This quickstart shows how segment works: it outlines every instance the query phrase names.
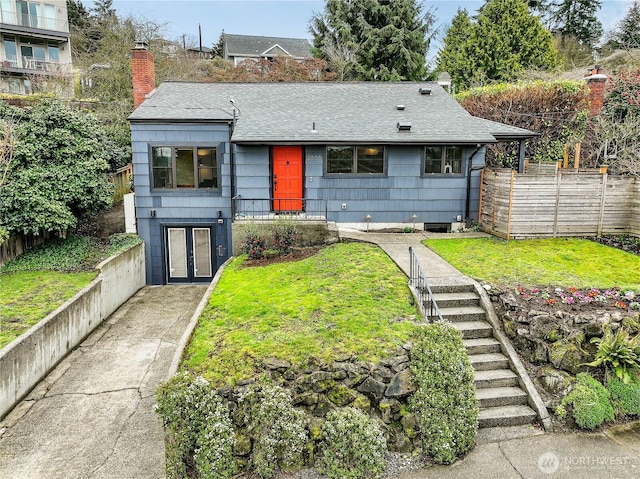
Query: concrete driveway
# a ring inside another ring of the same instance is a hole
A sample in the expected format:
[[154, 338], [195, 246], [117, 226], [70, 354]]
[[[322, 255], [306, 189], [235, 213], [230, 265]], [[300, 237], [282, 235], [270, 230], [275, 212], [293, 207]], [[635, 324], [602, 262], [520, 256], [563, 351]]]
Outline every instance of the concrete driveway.
[[153, 410], [155, 388], [167, 375], [177, 346], [207, 286], [179, 286], [145, 287], [129, 300], [56, 367], [0, 424], [0, 479], [97, 479], [101, 478], [126, 479], [164, 479], [164, 444], [162, 425]]

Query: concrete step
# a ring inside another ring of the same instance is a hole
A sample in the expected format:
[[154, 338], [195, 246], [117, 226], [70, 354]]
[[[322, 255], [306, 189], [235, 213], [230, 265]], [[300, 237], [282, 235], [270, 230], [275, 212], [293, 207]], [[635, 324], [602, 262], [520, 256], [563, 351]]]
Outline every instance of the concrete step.
[[496, 407], [500, 406], [517, 405], [523, 405], [527, 404], [527, 395], [523, 390], [518, 387], [498, 387], [494, 388], [484, 388], [476, 390], [476, 396], [479, 402], [480, 408]]
[[476, 371], [485, 370], [508, 369], [509, 365], [509, 359], [501, 353], [488, 353], [486, 354], [479, 354], [469, 355], [469, 357], [471, 364]]
[[474, 371], [474, 383], [476, 390], [486, 388], [511, 387], [518, 386], [518, 379], [516, 374], [512, 371], [508, 369], [502, 369], [498, 370], [478, 371]]
[[456, 284], [438, 284], [435, 279], [429, 279], [430, 286], [432, 293], [436, 294], [445, 293], [455, 293], [472, 292], [476, 292], [473, 284], [466, 283]]
[[463, 342], [467, 351], [467, 355], [482, 354], [497, 353], [501, 352], [500, 344], [496, 339], [492, 338], [478, 338], [476, 339], [464, 339]]
[[441, 307], [438, 304], [443, 319], [453, 322], [462, 321], [481, 321], [486, 319], [486, 312], [482, 307], [478, 306], [445, 307]]
[[479, 306], [480, 300], [475, 292], [461, 292], [459, 293], [434, 293], [435, 300], [439, 308], [445, 308], [467, 306]]
[[532, 422], [536, 419], [536, 414], [530, 407], [523, 405], [513, 405], [509, 406], [503, 406], [481, 409], [479, 415], [479, 428], [502, 426], [514, 426], [527, 424]]
[[464, 339], [489, 338], [493, 336], [493, 329], [490, 324], [485, 321], [459, 321], [452, 323], [455, 328], [460, 331]]

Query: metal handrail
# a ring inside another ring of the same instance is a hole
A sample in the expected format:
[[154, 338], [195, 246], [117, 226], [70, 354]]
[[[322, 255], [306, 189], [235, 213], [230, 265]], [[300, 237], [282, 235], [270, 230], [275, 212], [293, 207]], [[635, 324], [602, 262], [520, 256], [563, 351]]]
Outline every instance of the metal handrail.
[[409, 249], [410, 259], [410, 285], [414, 290], [417, 297], [421, 313], [427, 322], [431, 321], [434, 317], [439, 321], [444, 321], [426, 277], [422, 270], [420, 263], [414, 249], [410, 245]]
[[297, 221], [308, 221], [315, 220], [326, 221], [327, 217], [327, 201], [319, 199], [293, 198], [243, 198], [240, 194], [232, 198], [232, 207], [233, 219], [238, 220], [248, 219], [255, 220], [270, 220], [285, 217]]

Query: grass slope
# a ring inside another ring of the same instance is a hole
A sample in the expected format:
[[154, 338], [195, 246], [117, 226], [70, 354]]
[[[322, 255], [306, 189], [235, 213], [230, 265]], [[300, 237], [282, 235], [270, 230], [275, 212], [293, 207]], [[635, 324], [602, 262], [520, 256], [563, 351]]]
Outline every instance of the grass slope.
[[321, 361], [328, 361], [351, 356], [373, 361], [409, 338], [412, 322], [404, 320], [417, 314], [405, 277], [379, 248], [363, 244], [340, 244], [322, 250], [316, 255], [300, 261], [248, 268], [243, 266], [243, 258], [236, 259], [225, 271], [201, 317], [183, 364], [190, 371], [202, 375], [218, 385], [253, 377], [260, 369], [261, 359], [276, 358], [302, 365], [312, 356]]
[[36, 271], [0, 275], [0, 348], [12, 341], [42, 319], [91, 282], [96, 275], [96, 272], [66, 273], [51, 271]]
[[498, 285], [549, 286], [587, 288], [607, 288], [618, 286], [624, 289], [640, 290], [640, 257], [587, 240], [577, 239], [550, 239], [506, 241], [492, 238], [460, 239], [425, 240], [424, 244], [441, 256], [466, 275]]

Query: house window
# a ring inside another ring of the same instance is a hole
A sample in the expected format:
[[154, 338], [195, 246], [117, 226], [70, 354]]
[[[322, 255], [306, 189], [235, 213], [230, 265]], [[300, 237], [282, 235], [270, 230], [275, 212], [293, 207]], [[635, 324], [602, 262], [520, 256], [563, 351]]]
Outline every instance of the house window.
[[384, 174], [385, 158], [383, 146], [329, 146], [327, 149], [327, 155], [326, 170], [327, 174]]
[[426, 146], [425, 151], [424, 174], [462, 174], [462, 147], [458, 146]]
[[216, 147], [182, 147], [154, 146], [152, 152], [153, 188], [218, 188], [218, 172], [217, 151]]

